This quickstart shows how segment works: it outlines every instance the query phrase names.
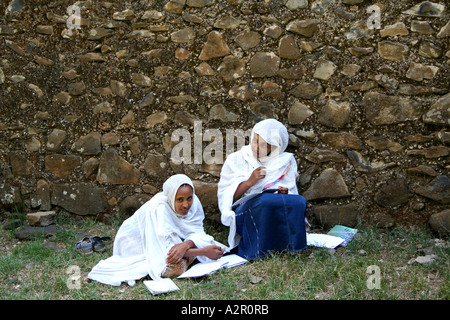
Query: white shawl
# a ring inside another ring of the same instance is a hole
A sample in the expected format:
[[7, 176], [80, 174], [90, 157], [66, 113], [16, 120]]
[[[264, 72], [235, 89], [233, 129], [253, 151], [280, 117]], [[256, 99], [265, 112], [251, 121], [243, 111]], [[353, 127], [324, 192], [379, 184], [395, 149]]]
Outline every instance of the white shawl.
[[[192, 205], [187, 215], [183, 216], [176, 213], [174, 209], [174, 202], [177, 190], [183, 184], [188, 184], [194, 189], [192, 181], [186, 175], [178, 174], [169, 178], [163, 185], [163, 191], [157, 194], [140, 208], [129, 218], [123, 222], [116, 235], [113, 248], [113, 256], [105, 260], [101, 260], [88, 275], [88, 278], [107, 284], [119, 286], [123, 280], [131, 283], [148, 275], [154, 280], [160, 279], [166, 265], [167, 254], [171, 247], [186, 240], [192, 240], [198, 249], [216, 244], [212, 237], [205, 233], [203, 228], [204, 212], [201, 204], [195, 193]], [[198, 257], [201, 262], [210, 261], [209, 257]]]
[[287, 147], [289, 139], [289, 135], [285, 126], [275, 119], [266, 119], [256, 124], [252, 131], [250, 139], [252, 140], [255, 134], [260, 135], [266, 142], [272, 146], [272, 150], [269, 155], [258, 159], [254, 157], [250, 145], [245, 146], [228, 156], [222, 168], [220, 179], [218, 186], [218, 202], [221, 213], [221, 220], [224, 225], [230, 227], [228, 240], [230, 248], [236, 247], [239, 243], [240, 237], [236, 232], [235, 214], [232, 208], [234, 194], [239, 184], [247, 180], [255, 169], [261, 166], [266, 167], [266, 176], [245, 192], [244, 196], [261, 192], [264, 186], [277, 180], [285, 171], [290, 163], [290, 168], [284, 177], [275, 184], [274, 188], [281, 186], [288, 188], [290, 194], [298, 194], [296, 182], [298, 175], [297, 168], [297, 164], [293, 154], [284, 152]]

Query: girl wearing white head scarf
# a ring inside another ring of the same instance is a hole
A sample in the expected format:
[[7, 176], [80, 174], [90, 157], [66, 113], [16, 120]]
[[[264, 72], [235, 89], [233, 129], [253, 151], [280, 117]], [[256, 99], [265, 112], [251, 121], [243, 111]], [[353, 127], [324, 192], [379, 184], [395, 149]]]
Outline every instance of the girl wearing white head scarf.
[[[238, 254], [249, 259], [254, 259], [263, 257], [271, 251], [300, 251], [306, 247], [305, 215], [306, 209], [306, 200], [298, 194], [296, 180], [298, 176], [296, 161], [292, 153], [285, 152], [288, 144], [289, 135], [285, 126], [275, 119], [267, 119], [255, 124], [251, 134], [251, 144], [243, 147], [238, 151], [229, 155], [223, 165], [218, 186], [218, 200], [222, 223], [230, 228], [228, 241], [231, 248], [238, 246]], [[259, 195], [236, 207], [232, 206], [239, 198], [255, 194]], [[277, 193], [261, 193], [267, 189], [277, 189]]]
[[[107, 284], [119, 286], [123, 281], [133, 284], [135, 280], [140, 279], [148, 275], [154, 280], [169, 276], [176, 276], [184, 272], [195, 256], [201, 263], [222, 257], [223, 249], [219, 247], [212, 237], [206, 234], [203, 228], [204, 212], [201, 204], [194, 192], [194, 187], [192, 182], [186, 175], [178, 174], [169, 178], [163, 185], [163, 191], [157, 194], [136, 211], [132, 216], [123, 222], [116, 235], [113, 248], [113, 256], [98, 263], [89, 274], [88, 278]], [[172, 273], [177, 270], [177, 274]]]

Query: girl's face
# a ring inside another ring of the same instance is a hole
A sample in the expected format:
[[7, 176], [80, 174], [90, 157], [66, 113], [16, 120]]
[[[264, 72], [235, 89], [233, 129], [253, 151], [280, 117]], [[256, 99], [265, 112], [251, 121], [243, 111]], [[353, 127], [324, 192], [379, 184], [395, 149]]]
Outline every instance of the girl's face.
[[188, 213], [193, 203], [193, 191], [192, 187], [188, 185], [184, 185], [179, 188], [176, 194], [174, 204], [175, 208], [174, 208], [177, 213], [184, 216]]
[[264, 139], [257, 134], [255, 134], [253, 140], [252, 138], [251, 147], [252, 151], [255, 158], [260, 158], [269, 155], [271, 150], [271, 145], [267, 143]]

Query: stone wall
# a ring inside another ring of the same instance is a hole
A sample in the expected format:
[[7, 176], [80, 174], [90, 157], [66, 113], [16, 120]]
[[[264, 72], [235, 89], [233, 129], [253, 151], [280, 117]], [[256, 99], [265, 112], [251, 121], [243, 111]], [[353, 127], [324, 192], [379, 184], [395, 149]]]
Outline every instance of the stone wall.
[[[164, 180], [174, 173], [186, 173], [194, 180], [208, 218], [218, 219], [216, 187], [221, 167], [220, 163], [175, 164], [171, 159], [172, 148], [178, 144], [170, 138], [176, 129], [183, 129], [192, 135], [216, 128], [225, 137], [226, 129], [249, 129], [261, 118], [274, 117], [283, 122], [291, 133], [289, 149], [299, 161], [299, 188], [309, 201], [308, 216], [315, 225], [328, 227], [338, 223], [354, 226], [359, 221], [387, 227], [397, 224], [430, 224], [436, 229], [449, 224], [449, 165], [450, 123], [449, 110], [450, 28], [448, 4], [407, 0], [388, 1], [344, 0], [226, 0], [46, 1], [12, 0], [0, 4], [0, 205], [4, 213], [22, 204], [27, 212], [63, 209], [74, 214], [107, 217], [130, 214], [160, 189]], [[203, 147], [211, 146], [212, 140], [203, 135]], [[78, 9], [80, 16], [67, 18]]]

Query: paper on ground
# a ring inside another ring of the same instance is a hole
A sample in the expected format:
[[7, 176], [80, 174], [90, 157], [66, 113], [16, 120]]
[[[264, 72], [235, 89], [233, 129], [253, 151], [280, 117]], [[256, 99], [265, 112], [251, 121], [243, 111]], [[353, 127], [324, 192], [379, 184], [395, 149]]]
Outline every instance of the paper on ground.
[[199, 277], [207, 275], [212, 273], [224, 267], [229, 268], [237, 266], [247, 262], [247, 260], [240, 257], [234, 254], [230, 254], [232, 255], [227, 255], [217, 260], [208, 262], [195, 264], [184, 273], [177, 278]]
[[224, 266], [225, 268], [229, 268], [237, 266], [245, 263], [249, 261], [235, 254], [231, 254], [229, 255], [224, 256], [218, 261], [226, 261], [226, 263]]
[[338, 246], [343, 242], [344, 242], [344, 239], [337, 237], [324, 234], [314, 234], [308, 233], [307, 236], [307, 244], [308, 246], [312, 246], [328, 248], [334, 248]]
[[185, 272], [176, 278], [200, 277], [209, 274], [223, 267], [223, 265], [227, 263], [219, 260], [208, 262], [203, 263], [199, 263], [194, 265]]
[[149, 280], [143, 281], [144, 284], [153, 295], [154, 295], [175, 291], [180, 289], [178, 287], [171, 279], [167, 278], [162, 278], [164, 279], [156, 280]]

